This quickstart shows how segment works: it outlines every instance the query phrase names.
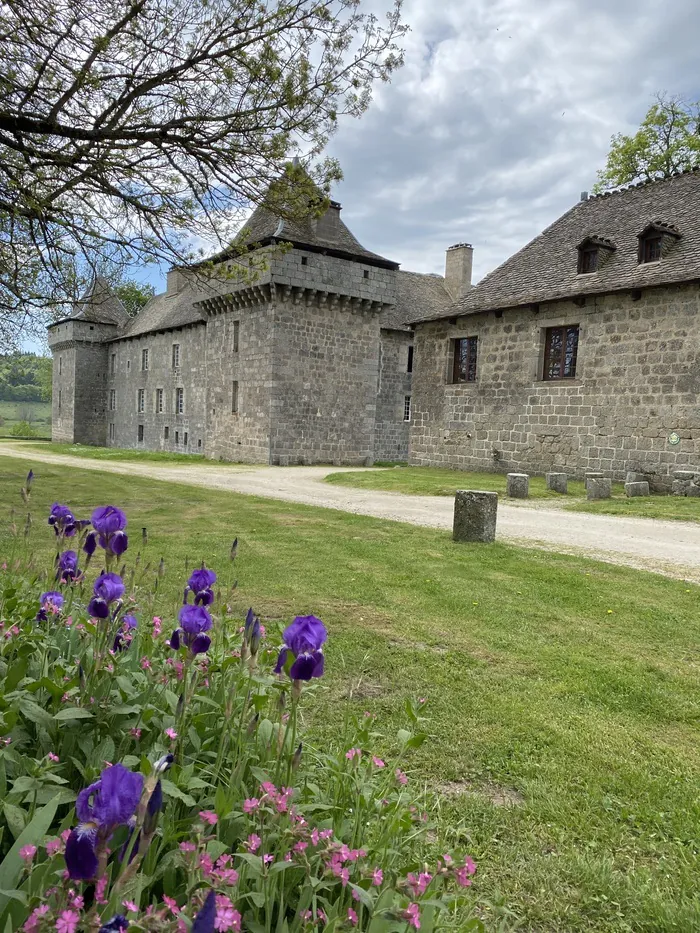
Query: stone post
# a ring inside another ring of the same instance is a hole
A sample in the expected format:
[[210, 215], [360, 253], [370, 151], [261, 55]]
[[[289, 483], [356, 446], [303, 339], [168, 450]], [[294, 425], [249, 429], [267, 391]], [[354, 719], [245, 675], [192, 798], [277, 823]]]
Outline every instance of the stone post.
[[546, 482], [546, 488], [552, 491], [563, 494], [567, 494], [568, 490], [568, 478], [566, 473], [549, 472], [545, 474]]
[[626, 475], [625, 484], [635, 483], [648, 482], [648, 478], [646, 474], [632, 471], [628, 471]]
[[649, 496], [650, 492], [649, 487], [649, 483], [646, 481], [636, 481], [632, 482], [626, 482], [624, 486], [626, 496], [629, 498], [636, 497], [644, 497]]
[[521, 473], [507, 473], [507, 497], [524, 499], [528, 498], [529, 490], [529, 475]]
[[612, 481], [610, 478], [587, 478], [586, 482], [587, 500], [607, 499], [611, 497]]
[[497, 493], [468, 490], [457, 490], [455, 497], [453, 540], [460, 542], [479, 542], [492, 543], [495, 539], [498, 497]]

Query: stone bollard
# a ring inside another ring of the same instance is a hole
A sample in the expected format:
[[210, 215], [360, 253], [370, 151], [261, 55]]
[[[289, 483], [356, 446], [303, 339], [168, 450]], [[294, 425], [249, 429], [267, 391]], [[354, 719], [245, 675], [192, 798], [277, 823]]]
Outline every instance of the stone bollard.
[[611, 497], [612, 485], [612, 480], [608, 478], [587, 478], [586, 482], [587, 500], [607, 499]]
[[648, 478], [646, 474], [640, 472], [628, 471], [626, 475], [625, 484], [638, 483], [648, 482]]
[[479, 542], [492, 543], [495, 539], [498, 497], [498, 493], [467, 490], [458, 490], [455, 496], [453, 540], [460, 542]]
[[649, 484], [647, 481], [635, 481], [631, 482], [626, 482], [624, 486], [626, 496], [629, 498], [636, 497], [645, 497], [650, 495]]
[[563, 494], [567, 494], [568, 490], [568, 478], [566, 473], [549, 472], [545, 474], [546, 484], [546, 488], [552, 491]]
[[529, 478], [528, 474], [520, 473], [507, 473], [507, 497], [514, 498], [524, 499], [528, 498], [529, 490]]

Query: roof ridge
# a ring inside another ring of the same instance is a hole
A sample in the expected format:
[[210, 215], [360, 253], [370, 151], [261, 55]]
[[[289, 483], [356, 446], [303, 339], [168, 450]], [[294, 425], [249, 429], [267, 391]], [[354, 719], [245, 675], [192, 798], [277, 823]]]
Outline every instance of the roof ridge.
[[641, 188], [661, 184], [666, 182], [670, 182], [677, 178], [693, 174], [700, 172], [700, 165], [675, 171], [671, 175], [658, 178], [645, 179], [635, 182], [631, 182], [606, 190], [590, 195], [587, 200], [595, 200], [625, 193], [636, 188]]

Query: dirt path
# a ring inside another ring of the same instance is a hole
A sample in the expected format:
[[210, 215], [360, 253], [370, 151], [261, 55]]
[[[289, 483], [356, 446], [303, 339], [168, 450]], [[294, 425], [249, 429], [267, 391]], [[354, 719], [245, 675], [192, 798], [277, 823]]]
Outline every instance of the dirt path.
[[[404, 494], [358, 489], [323, 483], [324, 476], [341, 469], [337, 467], [265, 467], [230, 465], [103, 461], [52, 453], [26, 449], [20, 444], [2, 443], [0, 454], [33, 461], [34, 468], [41, 462], [189, 484], [334, 509], [420, 525], [448, 529], [452, 527], [453, 501], [450, 497], [409, 496]], [[700, 524], [576, 513], [545, 505], [541, 499], [536, 505], [499, 503], [497, 533], [500, 540], [567, 553], [580, 554], [700, 582]]]

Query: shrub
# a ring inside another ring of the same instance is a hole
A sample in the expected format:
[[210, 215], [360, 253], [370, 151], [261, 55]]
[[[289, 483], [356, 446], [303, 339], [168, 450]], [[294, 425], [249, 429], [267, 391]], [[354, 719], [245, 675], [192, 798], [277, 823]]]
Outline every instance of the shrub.
[[36, 430], [26, 421], [19, 421], [12, 426], [9, 432], [11, 436], [16, 437], [29, 438], [38, 436]]
[[[233, 617], [230, 607], [237, 542], [232, 543], [230, 566], [218, 574], [203, 565], [191, 572], [177, 607], [162, 595], [165, 567], [123, 562], [129, 547], [126, 514], [111, 505], [95, 509], [89, 521], [77, 518], [67, 506], [53, 505], [48, 521], [55, 535], [56, 559], [49, 573], [36, 570], [30, 552], [31, 521], [17, 530], [0, 579], [0, 797], [1, 801], [0, 930], [23, 928], [27, 933], [135, 930], [220, 931], [291, 931], [484, 929], [470, 913], [466, 895], [476, 867], [470, 859], [447, 853], [427, 864], [423, 860], [429, 821], [403, 770], [407, 756], [426, 739], [421, 701], [406, 706], [407, 727], [393, 741], [394, 755], [380, 759], [375, 750], [381, 738], [373, 715], [348, 716], [346, 732], [333, 747], [315, 748], [300, 733], [301, 712], [323, 686], [325, 625], [313, 616], [295, 618], [283, 633], [269, 632], [251, 609], [244, 620]], [[31, 471], [21, 495], [29, 504], [33, 478]]]

